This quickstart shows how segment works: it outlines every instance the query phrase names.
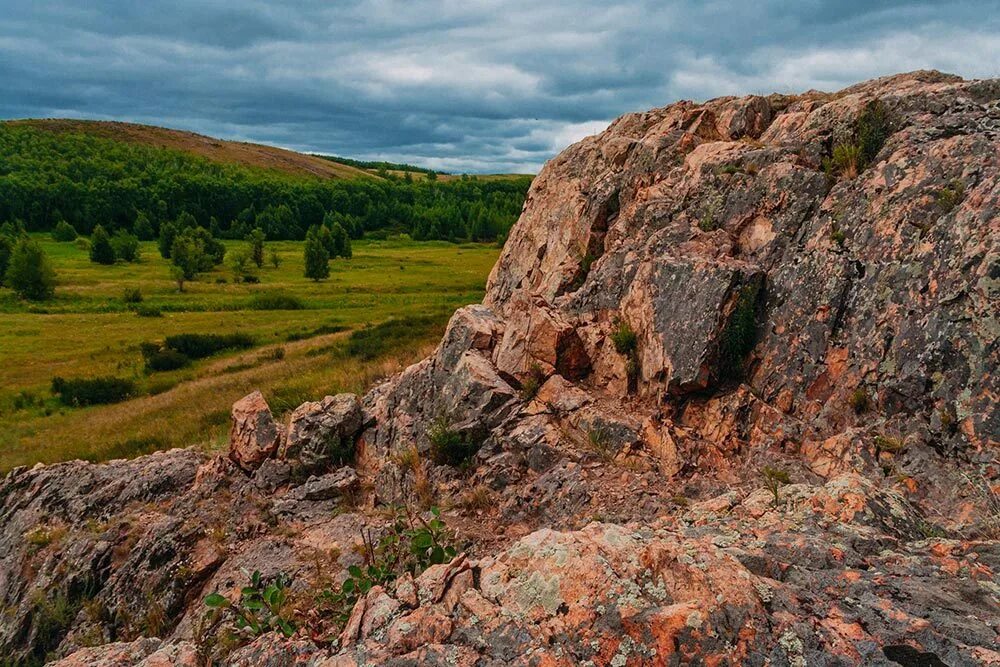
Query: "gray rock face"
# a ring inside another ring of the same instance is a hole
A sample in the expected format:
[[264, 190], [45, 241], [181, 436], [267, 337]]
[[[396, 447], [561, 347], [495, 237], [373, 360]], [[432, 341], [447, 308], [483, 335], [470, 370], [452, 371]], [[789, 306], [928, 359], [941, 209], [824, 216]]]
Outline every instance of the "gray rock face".
[[327, 396], [322, 401], [305, 403], [297, 408], [291, 415], [287, 436], [280, 450], [280, 458], [287, 460], [295, 460], [309, 467], [330, 463], [331, 454], [342, 448], [353, 451], [353, 441], [362, 427], [362, 413], [360, 401], [355, 394], [339, 394], [335, 396]]
[[249, 472], [255, 470], [266, 460], [275, 456], [282, 441], [283, 430], [273, 417], [266, 401], [260, 391], [255, 391], [233, 405], [231, 423], [230, 446], [230, 458], [242, 468]]
[[426, 433], [433, 422], [442, 418], [453, 424], [475, 421], [488, 428], [494, 427], [507, 417], [515, 404], [516, 390], [500, 376], [490, 358], [503, 331], [491, 311], [481, 306], [470, 306], [459, 310], [453, 315], [441, 343], [431, 357], [407, 369], [401, 374], [370, 392], [364, 399], [365, 422], [372, 425], [361, 434], [365, 455], [376, 459], [413, 447], [426, 453], [430, 446]]
[[330, 500], [356, 490], [358, 483], [358, 477], [354, 469], [349, 466], [345, 466], [336, 471], [319, 477], [314, 476], [309, 478], [304, 484], [294, 489], [289, 495], [292, 499], [313, 501]]

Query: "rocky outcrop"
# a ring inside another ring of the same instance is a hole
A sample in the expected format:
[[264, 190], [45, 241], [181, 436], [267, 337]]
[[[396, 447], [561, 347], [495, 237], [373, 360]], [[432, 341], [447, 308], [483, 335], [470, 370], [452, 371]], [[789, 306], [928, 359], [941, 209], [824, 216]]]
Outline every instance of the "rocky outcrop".
[[[62, 657], [70, 664], [187, 664], [188, 656], [234, 665], [505, 664], [987, 665], [1000, 663], [1000, 431], [997, 306], [1000, 301], [1000, 83], [917, 71], [861, 84], [840, 92], [683, 102], [618, 119], [604, 132], [568, 148], [540, 173], [489, 281], [485, 302], [456, 311], [435, 353], [359, 398], [341, 394], [299, 407], [286, 425], [276, 422], [259, 393], [236, 404], [230, 458], [176, 451], [98, 466], [78, 462], [13, 471], [0, 486], [0, 602], [9, 612], [0, 624], [0, 652], [16, 661]], [[342, 620], [325, 611], [322, 595], [367, 564], [382, 535], [391, 537], [401, 503], [420, 526], [438, 520], [422, 510], [439, 505], [460, 551], [454, 559], [391, 577], [367, 590]], [[297, 633], [230, 636], [199, 600], [212, 591], [236, 601], [246, 580], [241, 570], [288, 575]]]

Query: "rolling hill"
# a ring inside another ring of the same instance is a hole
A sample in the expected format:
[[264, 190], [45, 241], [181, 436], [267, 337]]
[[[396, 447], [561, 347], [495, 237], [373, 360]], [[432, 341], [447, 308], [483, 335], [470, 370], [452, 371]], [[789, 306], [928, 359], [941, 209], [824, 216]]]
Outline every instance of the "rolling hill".
[[186, 131], [153, 126], [113, 121], [98, 121], [67, 119], [24, 119], [4, 122], [13, 125], [22, 125], [57, 133], [86, 134], [103, 138], [187, 152], [219, 163], [240, 164], [245, 166], [279, 171], [298, 176], [313, 176], [327, 179], [378, 178], [370, 171], [316, 156], [275, 147], [245, 142], [228, 141]]

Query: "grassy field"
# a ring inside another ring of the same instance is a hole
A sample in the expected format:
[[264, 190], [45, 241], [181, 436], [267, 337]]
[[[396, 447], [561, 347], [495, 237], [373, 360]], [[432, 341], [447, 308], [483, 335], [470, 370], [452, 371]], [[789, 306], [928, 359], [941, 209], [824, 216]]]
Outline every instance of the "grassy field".
[[[57, 270], [59, 284], [55, 300], [34, 305], [19, 301], [7, 290], [0, 290], [0, 472], [24, 464], [81, 458], [101, 460], [177, 446], [221, 447], [227, 439], [229, 408], [233, 402], [255, 388], [261, 388], [276, 413], [283, 414], [305, 401], [340, 391], [362, 392], [375, 381], [424, 356], [433, 346], [454, 308], [480, 300], [487, 275], [500, 251], [493, 246], [404, 241], [355, 241], [353, 259], [331, 261], [331, 278], [318, 283], [302, 278], [302, 243], [275, 242], [282, 265], [262, 268], [260, 284], [235, 284], [224, 267], [186, 284], [184, 293], [179, 293], [153, 243], [144, 243], [140, 264], [92, 265], [86, 252], [72, 243], [54, 243], [46, 235], [38, 237]], [[214, 356], [177, 371], [146, 374], [138, 345], [179, 333], [234, 333], [249, 333], [257, 343], [252, 350]], [[115, 405], [74, 408], [62, 406], [50, 391], [51, 378], [109, 376], [134, 379], [144, 395]], [[293, 295], [306, 305], [301, 310], [256, 310], [252, 306], [255, 295]], [[140, 289], [145, 307], [159, 307], [162, 317], [140, 317], [122, 297], [127, 287]], [[370, 349], [347, 348], [352, 332], [375, 324], [368, 337]], [[396, 326], [381, 325], [394, 319]]]

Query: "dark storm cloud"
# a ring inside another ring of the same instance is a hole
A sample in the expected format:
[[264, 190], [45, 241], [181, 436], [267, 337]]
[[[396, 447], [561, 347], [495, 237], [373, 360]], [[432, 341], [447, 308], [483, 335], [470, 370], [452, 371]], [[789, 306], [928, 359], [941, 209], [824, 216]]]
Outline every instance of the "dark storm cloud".
[[599, 130], [620, 113], [663, 105], [679, 98], [703, 99], [725, 94], [836, 88], [881, 74], [932, 67], [972, 77], [1000, 76], [1000, 17], [996, 0], [969, 2], [719, 2], [465, 0], [246, 1], [216, 0], [48, 2], [0, 0], [0, 117], [61, 116], [122, 119], [188, 129], [227, 138], [261, 141], [304, 150], [409, 161], [453, 171], [532, 171], [567, 143]]

